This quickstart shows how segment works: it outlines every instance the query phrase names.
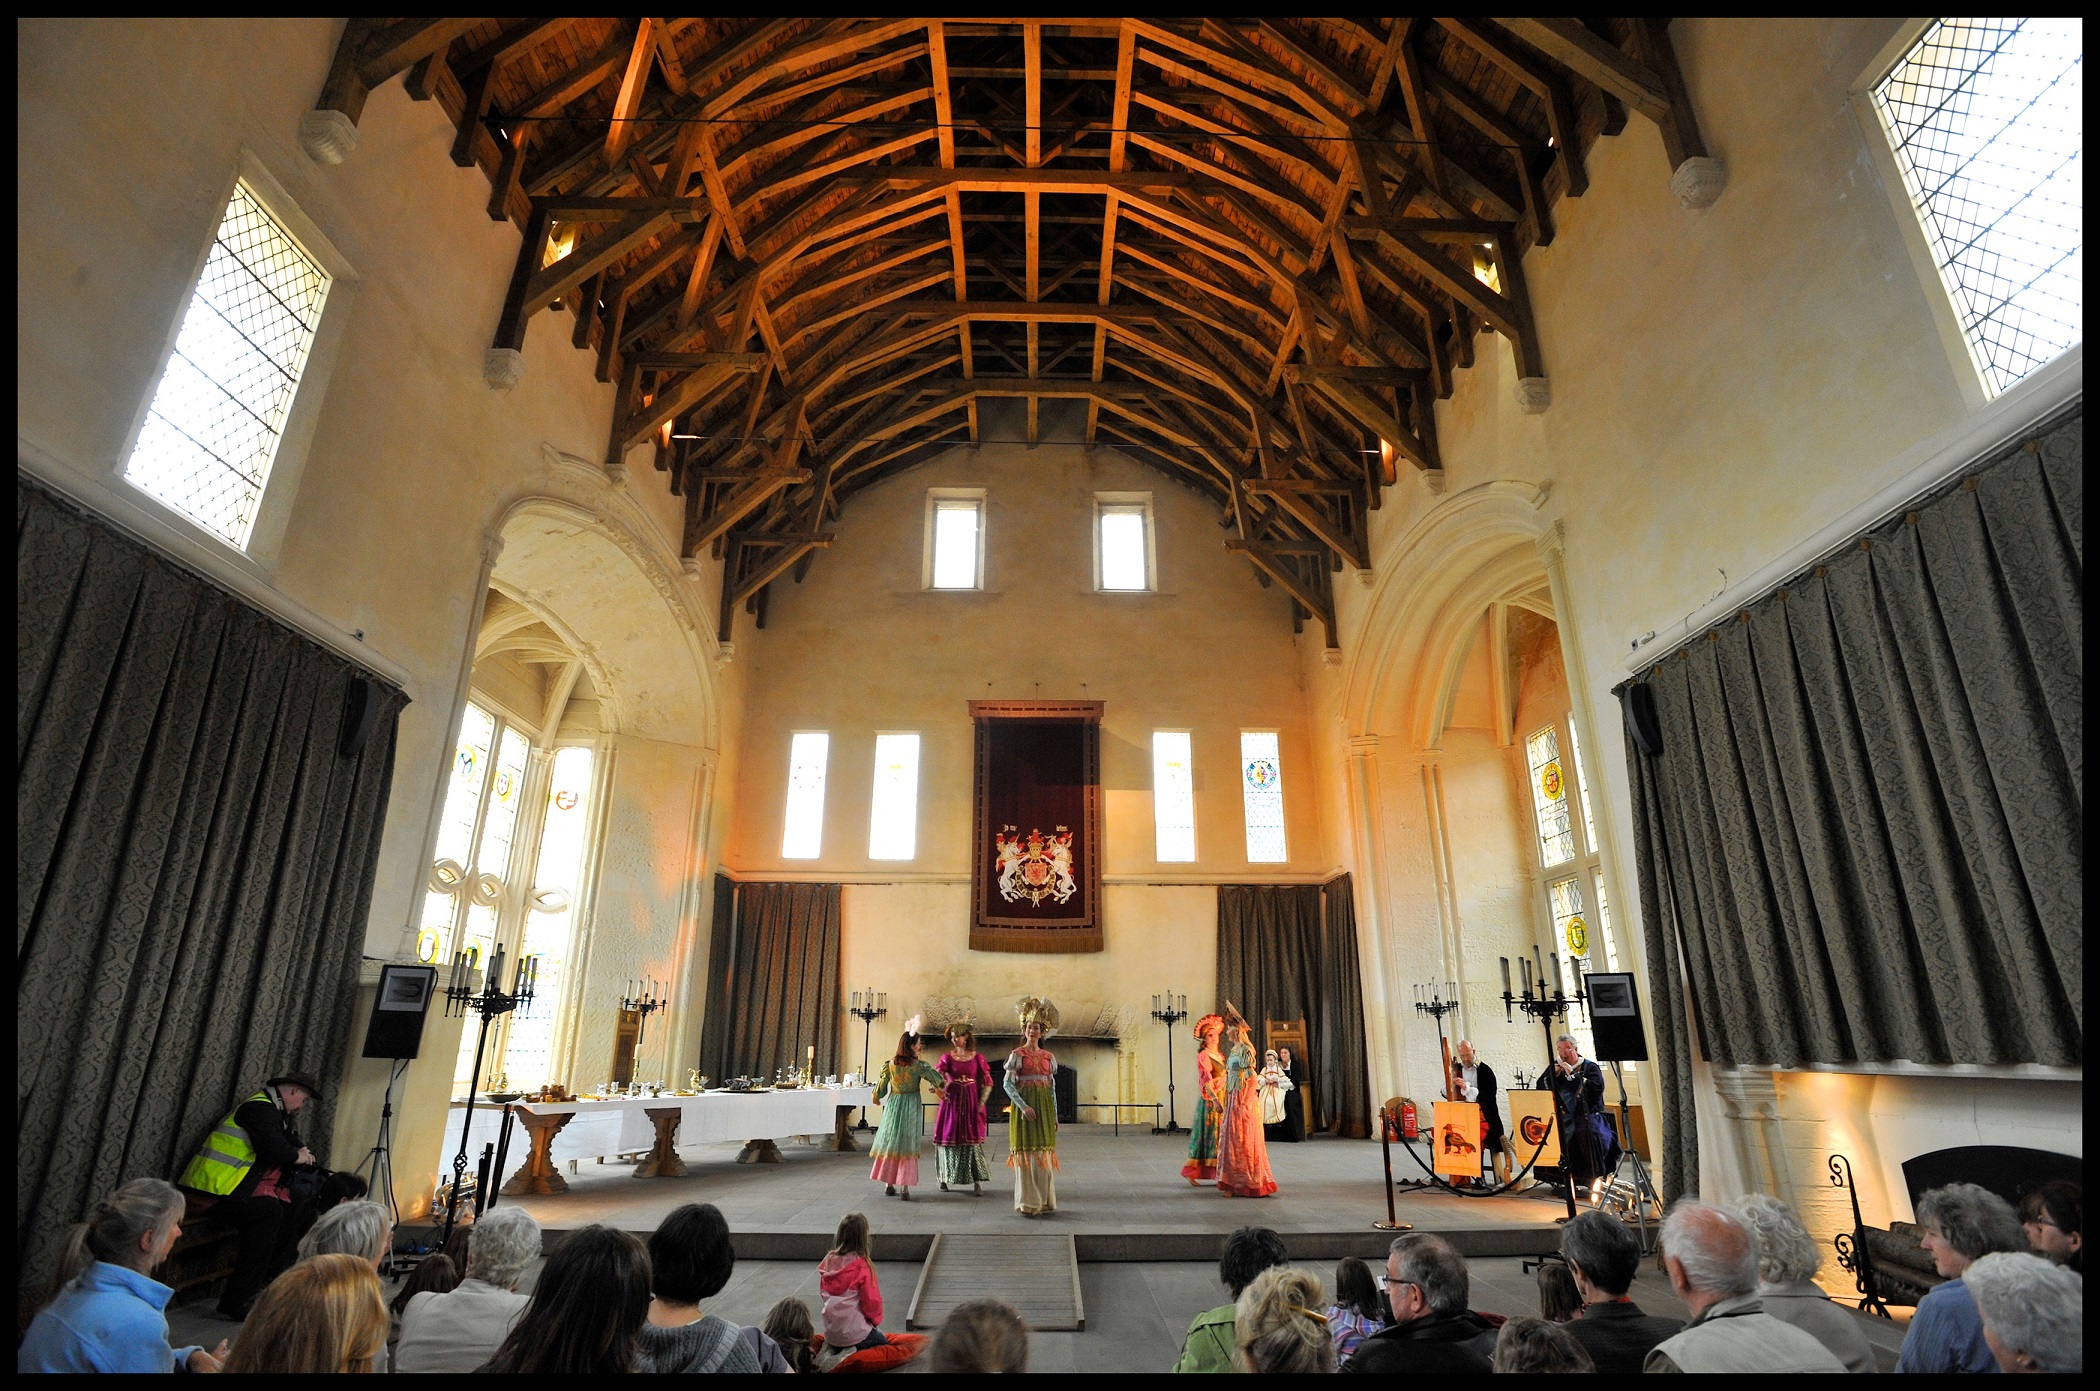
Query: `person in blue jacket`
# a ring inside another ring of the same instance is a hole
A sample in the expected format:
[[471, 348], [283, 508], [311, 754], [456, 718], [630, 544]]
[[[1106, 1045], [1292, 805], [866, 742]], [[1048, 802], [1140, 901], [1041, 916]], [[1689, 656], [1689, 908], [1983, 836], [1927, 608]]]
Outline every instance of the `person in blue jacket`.
[[224, 1340], [212, 1352], [195, 1345], [177, 1349], [170, 1347], [164, 1309], [175, 1291], [151, 1278], [151, 1272], [166, 1259], [177, 1238], [185, 1201], [175, 1186], [157, 1178], [132, 1179], [94, 1206], [86, 1222], [76, 1227], [62, 1266], [62, 1283], [54, 1299], [37, 1314], [18, 1350], [18, 1372], [127, 1373], [218, 1372], [229, 1348]]

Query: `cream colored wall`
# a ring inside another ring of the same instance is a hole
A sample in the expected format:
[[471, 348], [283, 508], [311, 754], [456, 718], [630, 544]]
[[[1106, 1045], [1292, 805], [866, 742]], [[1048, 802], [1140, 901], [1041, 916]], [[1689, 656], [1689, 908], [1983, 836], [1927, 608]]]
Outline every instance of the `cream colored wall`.
[[[644, 449], [631, 458], [627, 486], [615, 491], [599, 466], [613, 389], [593, 379], [591, 356], [571, 348], [567, 315], [540, 315], [528, 327], [525, 383], [507, 395], [486, 388], [480, 366], [518, 247], [518, 231], [486, 217], [487, 179], [448, 160], [452, 128], [436, 104], [410, 102], [397, 79], [372, 94], [360, 123], [360, 146], [342, 166], [317, 166], [297, 146], [297, 126], [321, 87], [340, 19], [32, 20], [18, 23], [18, 451], [25, 465], [119, 507], [147, 508], [118, 479], [132, 429], [150, 392], [244, 149], [251, 153], [355, 272], [340, 288], [341, 346], [328, 375], [281, 547], [265, 567], [222, 558], [345, 635], [359, 629], [369, 650], [405, 674], [407, 695], [365, 946], [371, 956], [407, 951], [488, 564], [483, 546], [519, 498], [558, 495], [630, 539], [667, 576], [655, 604], [685, 603], [698, 616], [697, 649], [711, 652], [715, 566], [696, 581], [681, 576], [674, 548], [683, 513]], [[608, 972], [662, 957], [671, 921], [705, 911], [689, 894], [646, 909], [640, 903], [693, 865], [691, 748], [644, 774], [652, 756], [624, 759], [603, 902], [622, 948], [600, 952]], [[395, 1125], [403, 1203], [428, 1190], [409, 1173], [434, 1167], [458, 1024], [433, 1020]], [[384, 1068], [352, 1060], [339, 1096], [335, 1164], [355, 1162], [375, 1133]], [[682, 734], [694, 746], [721, 740], [718, 705], [715, 727]], [[691, 654], [667, 651], [653, 660], [691, 663]]]
[[[853, 982], [888, 992], [895, 1026], [928, 994], [972, 994], [988, 1019], [1027, 992], [1132, 1005], [1138, 1023], [1135, 1094], [1165, 1101], [1164, 1040], [1144, 1016], [1154, 991], [1187, 993], [1192, 1010], [1209, 1009], [1215, 988], [1215, 883], [1322, 878], [1335, 859], [1321, 836], [1295, 644], [1320, 638], [1293, 639], [1282, 592], [1260, 588], [1245, 562], [1227, 554], [1212, 504], [1113, 451], [1052, 442], [1034, 449], [994, 443], [956, 450], [848, 501], [834, 546], [820, 553], [804, 585], [777, 584], [765, 631], [739, 616], [738, 664], [749, 660], [751, 681], [728, 862], [738, 877], [846, 880], [844, 965]], [[1101, 699], [1106, 951], [1098, 954], [1025, 956], [967, 951], [972, 758], [971, 698]], [[986, 587], [980, 594], [921, 590], [926, 491], [934, 486], [986, 488]], [[1097, 490], [1153, 493], [1159, 592], [1109, 595], [1093, 592], [1092, 497]], [[873, 740], [879, 730], [922, 734], [916, 860], [905, 864], [867, 859]], [[1289, 864], [1248, 865], [1238, 778], [1238, 735], [1243, 728], [1276, 728], [1281, 736]], [[1150, 738], [1157, 728], [1193, 732], [1198, 861], [1164, 865], [1154, 860]], [[811, 862], [779, 858], [790, 733], [817, 728], [831, 732], [822, 858]], [[852, 1025], [846, 1068], [860, 1066], [859, 1028]], [[990, 411], [985, 434], [1011, 439]]]
[[[1684, 19], [1671, 29], [1710, 151], [1728, 164], [1729, 185], [1714, 208], [1693, 212], [1675, 206], [1657, 128], [1637, 117], [1591, 151], [1589, 193], [1557, 205], [1558, 239], [1524, 260], [1553, 399], [1539, 416], [1519, 410], [1507, 343], [1489, 334], [1437, 413], [1446, 477], [1436, 495], [1404, 478], [1371, 522], [1375, 588], [1338, 587], [1343, 669], [1304, 662], [1324, 803], [1366, 822], [1341, 841], [1360, 886], [1359, 918], [1379, 925], [1364, 954], [1377, 1088], [1419, 1083], [1401, 1064], [1424, 1029], [1406, 1008], [1407, 969], [1439, 945], [1431, 812], [1422, 769], [1453, 757], [1419, 743], [1420, 688], [1445, 670], [1423, 657], [1423, 635], [1497, 545], [1539, 547], [1553, 586], [1622, 940], [1639, 934], [1625, 755], [1614, 698], [1631, 638], [1669, 628], [1716, 593], [1901, 481], [1929, 448], [1963, 429], [1970, 411], [1859, 125], [1847, 94], [1897, 22], [1847, 19]], [[1702, 1125], [1726, 1125], [1710, 1081], [1702, 1079]]]

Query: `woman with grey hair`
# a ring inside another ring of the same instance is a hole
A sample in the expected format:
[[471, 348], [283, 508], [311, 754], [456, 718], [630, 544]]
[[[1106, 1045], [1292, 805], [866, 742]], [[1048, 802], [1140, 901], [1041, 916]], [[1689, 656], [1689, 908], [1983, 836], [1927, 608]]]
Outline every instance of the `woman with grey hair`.
[[298, 1245], [298, 1258], [302, 1261], [321, 1254], [346, 1254], [358, 1256], [372, 1263], [376, 1271], [389, 1252], [393, 1228], [391, 1217], [381, 1204], [367, 1199], [342, 1203], [322, 1214]]
[[1754, 1236], [1758, 1255], [1758, 1298], [1763, 1311], [1812, 1335], [1835, 1355], [1854, 1373], [1879, 1372], [1873, 1349], [1857, 1319], [1831, 1299], [1813, 1280], [1821, 1262], [1819, 1250], [1794, 1209], [1770, 1195], [1752, 1194], [1729, 1204], [1729, 1209]]
[[2082, 1373], [2082, 1275], [2030, 1253], [2005, 1252], [1985, 1255], [1968, 1267], [1963, 1277], [1981, 1317], [1985, 1339], [2001, 1372]]
[[1962, 1277], [1973, 1262], [1993, 1252], [2022, 1252], [2027, 1242], [2015, 1211], [2004, 1199], [1975, 1184], [1957, 1183], [1926, 1191], [1916, 1202], [1916, 1219], [1923, 1232], [1922, 1243], [1945, 1280], [1921, 1299], [1905, 1336], [1897, 1367], [1898, 1372], [1985, 1373], [1995, 1370], [1996, 1362], [1984, 1337], [1981, 1317]]
[[490, 1360], [528, 1306], [529, 1296], [515, 1291], [523, 1276], [540, 1256], [542, 1237], [538, 1222], [522, 1208], [499, 1206], [484, 1213], [469, 1229], [467, 1268], [464, 1280], [450, 1292], [418, 1295], [404, 1309], [396, 1365], [401, 1372], [470, 1372]]

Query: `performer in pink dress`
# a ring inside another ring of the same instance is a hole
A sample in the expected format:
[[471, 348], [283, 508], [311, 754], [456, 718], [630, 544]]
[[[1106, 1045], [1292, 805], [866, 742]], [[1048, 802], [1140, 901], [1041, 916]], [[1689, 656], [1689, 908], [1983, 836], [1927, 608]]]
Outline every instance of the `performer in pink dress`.
[[1226, 1060], [1226, 1091], [1218, 1153], [1218, 1191], [1232, 1196], [1256, 1198], [1273, 1194], [1278, 1190], [1268, 1162], [1260, 1103], [1258, 1061], [1251, 1044], [1251, 1026], [1228, 1001], [1226, 1016], [1227, 1036], [1232, 1044]]
[[939, 1156], [941, 1190], [949, 1191], [951, 1185], [972, 1184], [974, 1195], [981, 1196], [983, 1183], [991, 1181], [983, 1147], [987, 1132], [986, 1101], [994, 1084], [989, 1064], [975, 1048], [974, 1031], [967, 1023], [953, 1025], [949, 1031], [951, 1049], [936, 1066], [944, 1081], [934, 1137]]

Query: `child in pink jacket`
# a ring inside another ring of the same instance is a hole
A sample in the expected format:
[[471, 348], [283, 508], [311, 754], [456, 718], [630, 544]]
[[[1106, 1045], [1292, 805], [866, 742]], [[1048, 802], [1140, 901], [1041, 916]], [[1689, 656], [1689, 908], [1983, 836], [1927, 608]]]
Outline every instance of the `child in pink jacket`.
[[822, 1296], [824, 1341], [830, 1348], [842, 1352], [883, 1346], [888, 1340], [879, 1328], [883, 1313], [882, 1297], [872, 1263], [872, 1247], [868, 1219], [857, 1211], [843, 1218], [837, 1230], [834, 1246], [820, 1264], [820, 1291]]

